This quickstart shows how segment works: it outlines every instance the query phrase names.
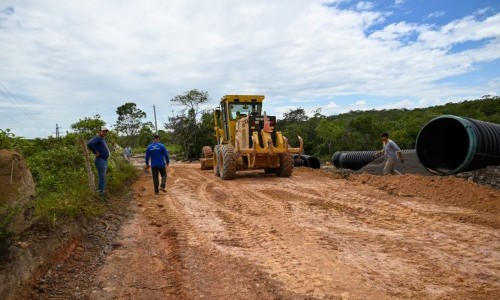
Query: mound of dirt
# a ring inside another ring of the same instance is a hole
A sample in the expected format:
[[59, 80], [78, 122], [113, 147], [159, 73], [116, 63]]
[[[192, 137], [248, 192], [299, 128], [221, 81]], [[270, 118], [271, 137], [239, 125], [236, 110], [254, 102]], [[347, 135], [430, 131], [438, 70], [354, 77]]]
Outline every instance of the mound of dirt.
[[[417, 152], [411, 153], [403, 153], [404, 163], [398, 161], [395, 166], [395, 170], [402, 174], [420, 174], [429, 176], [433, 174], [426, 169], [420, 162], [416, 153]], [[361, 173], [367, 173], [377, 175], [383, 175], [383, 171], [385, 163], [385, 157], [380, 157], [365, 166], [356, 172]]]
[[453, 206], [471, 209], [476, 211], [490, 213], [497, 216], [500, 215], [500, 191], [461, 178], [451, 177], [431, 177], [414, 174], [406, 174], [398, 176], [375, 176], [366, 174], [350, 176], [349, 180], [355, 181], [374, 186], [393, 194], [401, 196], [412, 197], [417, 196], [427, 201], [442, 205]]
[[17, 234], [23, 231], [31, 225], [32, 210], [30, 204], [33, 200], [35, 196], [35, 186], [32, 175], [26, 163], [20, 154], [12, 150], [1, 149], [0, 152], [0, 192], [2, 196], [0, 198], [0, 215], [7, 214], [7, 210], [19, 210], [19, 212], [12, 220], [7, 228], [8, 231]]
[[500, 166], [489, 166], [485, 168], [468, 172], [465, 172], [457, 174], [457, 177], [462, 178], [479, 183], [484, 185], [488, 185], [500, 191]]

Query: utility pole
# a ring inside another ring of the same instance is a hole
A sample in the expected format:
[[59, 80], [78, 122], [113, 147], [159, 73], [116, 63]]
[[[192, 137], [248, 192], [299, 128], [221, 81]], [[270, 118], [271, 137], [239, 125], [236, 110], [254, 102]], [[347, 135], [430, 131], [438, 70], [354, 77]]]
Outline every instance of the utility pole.
[[156, 109], [154, 104], [153, 106], [154, 111], [155, 127], [155, 131], [157, 135], [158, 133], [157, 121], [156, 114]]
[[58, 124], [56, 124], [56, 138], [59, 138], [59, 132], [60, 126], [59, 128]]

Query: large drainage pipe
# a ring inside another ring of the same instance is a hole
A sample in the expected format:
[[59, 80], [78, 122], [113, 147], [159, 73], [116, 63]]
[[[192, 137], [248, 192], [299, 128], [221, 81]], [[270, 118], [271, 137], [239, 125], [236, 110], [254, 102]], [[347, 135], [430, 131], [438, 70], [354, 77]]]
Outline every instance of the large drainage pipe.
[[436, 118], [427, 123], [421, 130], [417, 138], [416, 147], [418, 158], [425, 167], [431, 171], [447, 175], [476, 169], [483, 168], [489, 165], [500, 165], [500, 124], [496, 124], [458, 116], [449, 115], [445, 115]]
[[[347, 169], [358, 170], [375, 160], [377, 158], [376, 155], [378, 151], [338, 151], [333, 154], [332, 158], [332, 162], [335, 167]], [[401, 151], [404, 154], [413, 153], [416, 151], [413, 149], [406, 149]]]
[[308, 167], [316, 169], [319, 169], [321, 166], [319, 159], [314, 156], [308, 155], [303, 155], [293, 154], [294, 164], [295, 167]]

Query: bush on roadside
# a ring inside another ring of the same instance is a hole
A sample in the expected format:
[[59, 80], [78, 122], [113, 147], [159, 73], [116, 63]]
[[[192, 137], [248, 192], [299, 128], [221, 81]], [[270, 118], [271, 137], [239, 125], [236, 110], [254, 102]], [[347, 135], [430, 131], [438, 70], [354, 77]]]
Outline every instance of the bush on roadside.
[[[21, 140], [14, 138], [12, 134], [7, 135], [4, 130], [2, 137], [2, 145], [6, 148], [12, 148], [22, 153], [32, 174], [36, 187], [36, 198], [33, 204], [36, 219], [49, 228], [57, 226], [81, 217], [93, 217], [101, 215], [105, 210], [105, 205], [88, 186], [88, 181], [83, 150], [80, 141], [80, 134], [71, 133], [61, 138], [54, 138], [27, 140]], [[128, 187], [138, 176], [138, 171], [122, 157], [120, 153], [113, 153], [109, 160], [109, 170], [107, 178], [107, 192], [109, 197], [122, 196], [128, 191]], [[109, 149], [115, 149], [114, 144], [115, 137], [111, 135], [108, 141]], [[0, 216], [2, 220], [1, 226], [5, 229], [9, 221], [7, 216]], [[2, 236], [8, 236], [8, 231], [0, 230]], [[95, 178], [97, 173], [91, 161], [91, 165]]]
[[137, 179], [139, 175], [139, 171], [133, 165], [126, 161], [120, 156], [117, 155], [112, 157], [112, 158], [108, 165], [108, 171], [109, 169], [107, 180], [107, 192], [112, 195], [119, 196], [123, 196], [129, 191], [128, 187]]

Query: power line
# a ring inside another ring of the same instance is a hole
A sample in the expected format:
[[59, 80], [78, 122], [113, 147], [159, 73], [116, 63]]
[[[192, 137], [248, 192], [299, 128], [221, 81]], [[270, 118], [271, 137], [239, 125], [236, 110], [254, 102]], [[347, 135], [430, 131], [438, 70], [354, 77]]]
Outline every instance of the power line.
[[10, 100], [28, 119], [32, 120], [35, 118], [34, 117], [24, 106], [20, 101], [15, 98], [12, 92], [0, 81], [0, 87], [1, 87], [8, 93], [6, 93], [0, 89], [0, 92], [5, 98]]

